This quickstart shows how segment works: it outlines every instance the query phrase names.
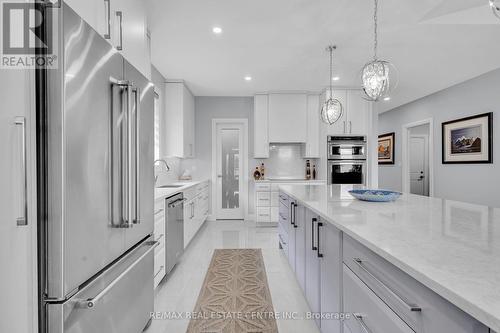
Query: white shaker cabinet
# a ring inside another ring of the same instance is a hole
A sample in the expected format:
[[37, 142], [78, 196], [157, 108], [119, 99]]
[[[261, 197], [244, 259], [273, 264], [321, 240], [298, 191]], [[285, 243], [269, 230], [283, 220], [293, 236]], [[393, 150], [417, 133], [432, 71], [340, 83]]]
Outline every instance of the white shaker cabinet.
[[141, 72], [146, 78], [151, 79], [151, 66], [149, 44], [147, 34], [147, 18], [145, 2], [140, 0], [66, 0], [65, 2], [95, 30], [119, 51], [121, 52], [125, 59]]
[[194, 97], [184, 83], [180, 81], [178, 82], [166, 82], [165, 87], [165, 142], [163, 143], [165, 147], [165, 155], [183, 158], [194, 158], [195, 154], [195, 131], [194, 127], [195, 107]]
[[269, 99], [268, 95], [256, 95], [254, 98], [254, 158], [269, 158], [269, 139], [268, 116], [269, 118], [268, 109], [268, 103]]
[[304, 158], [320, 158], [320, 104], [320, 95], [307, 95], [307, 137], [305, 145], [305, 151]]
[[307, 94], [295, 94], [281, 93], [279, 94], [269, 94], [269, 142], [274, 143], [305, 143], [307, 140]]
[[368, 132], [368, 125], [369, 113], [371, 110], [371, 102], [370, 102], [363, 98], [364, 93], [360, 90], [348, 90], [347, 93], [347, 104], [348, 108], [346, 124], [346, 133], [350, 134], [359, 135], [366, 135]]

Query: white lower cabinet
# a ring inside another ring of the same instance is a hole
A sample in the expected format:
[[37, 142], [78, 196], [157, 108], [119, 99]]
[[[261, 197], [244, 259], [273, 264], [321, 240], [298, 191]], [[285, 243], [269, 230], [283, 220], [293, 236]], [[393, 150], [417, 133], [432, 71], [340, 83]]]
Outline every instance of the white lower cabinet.
[[405, 333], [422, 332], [485, 333], [491, 332], [488, 328], [390, 263], [350, 237], [285, 193], [280, 193], [279, 231], [280, 243], [284, 244], [283, 249], [303, 291], [311, 311], [315, 314], [322, 314], [314, 319], [322, 333]]
[[155, 249], [154, 266], [154, 287], [156, 288], [160, 283], [165, 276], [166, 273], [165, 268], [166, 258], [165, 253], [165, 229], [166, 225], [165, 216], [165, 200], [162, 200], [155, 202], [154, 219], [154, 239], [160, 243]]
[[209, 184], [207, 180], [189, 189], [184, 192], [184, 199], [186, 200], [184, 204], [184, 248], [186, 248], [208, 217], [209, 207]]

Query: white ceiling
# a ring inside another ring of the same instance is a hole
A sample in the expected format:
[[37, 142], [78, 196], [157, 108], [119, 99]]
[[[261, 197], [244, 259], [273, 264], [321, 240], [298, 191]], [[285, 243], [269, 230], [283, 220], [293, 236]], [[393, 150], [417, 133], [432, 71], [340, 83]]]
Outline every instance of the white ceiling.
[[[342, 78], [334, 84], [341, 86], [359, 86], [359, 70], [372, 56], [372, 31], [373, 1], [367, 0], [147, 0], [152, 35], [152, 62], [167, 79], [184, 79], [196, 96], [250, 96], [257, 92], [284, 90], [320, 91], [328, 85], [328, 55], [324, 49], [330, 42], [339, 46], [335, 56], [335, 73]], [[398, 70], [399, 82], [390, 102], [380, 103], [380, 112], [403, 104], [500, 67], [500, 21], [493, 16], [487, 0], [379, 0], [379, 57], [392, 62]], [[218, 36], [212, 33], [213, 26], [221, 26], [224, 32]], [[250, 74], [254, 79], [247, 83], [243, 78]]]

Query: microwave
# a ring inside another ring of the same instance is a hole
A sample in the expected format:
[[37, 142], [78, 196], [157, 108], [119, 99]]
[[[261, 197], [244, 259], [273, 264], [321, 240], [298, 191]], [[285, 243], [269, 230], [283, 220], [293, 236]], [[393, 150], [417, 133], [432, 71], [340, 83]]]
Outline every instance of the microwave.
[[327, 158], [330, 160], [366, 160], [366, 150], [367, 152], [366, 137], [364, 136], [329, 136], [327, 145], [328, 151]]

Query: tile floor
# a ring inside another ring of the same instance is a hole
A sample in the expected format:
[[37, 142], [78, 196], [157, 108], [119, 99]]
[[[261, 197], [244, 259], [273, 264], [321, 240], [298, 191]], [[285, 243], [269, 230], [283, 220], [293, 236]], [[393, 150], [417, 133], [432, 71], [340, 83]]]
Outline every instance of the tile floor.
[[[178, 313], [193, 311], [201, 287], [211, 258], [213, 249], [220, 248], [261, 248], [263, 255], [270, 290], [275, 312], [295, 312], [297, 317], [301, 317], [310, 310], [286, 258], [278, 248], [277, 228], [256, 227], [254, 222], [245, 221], [218, 221], [216, 222], [206, 222], [188, 247], [181, 260], [168, 278], [164, 280], [157, 290], [155, 298], [155, 311], [159, 312]], [[167, 319], [159, 318], [153, 320], [146, 333], [182, 333], [186, 331], [190, 319]], [[320, 333], [314, 321], [302, 319], [277, 319], [279, 332]]]

